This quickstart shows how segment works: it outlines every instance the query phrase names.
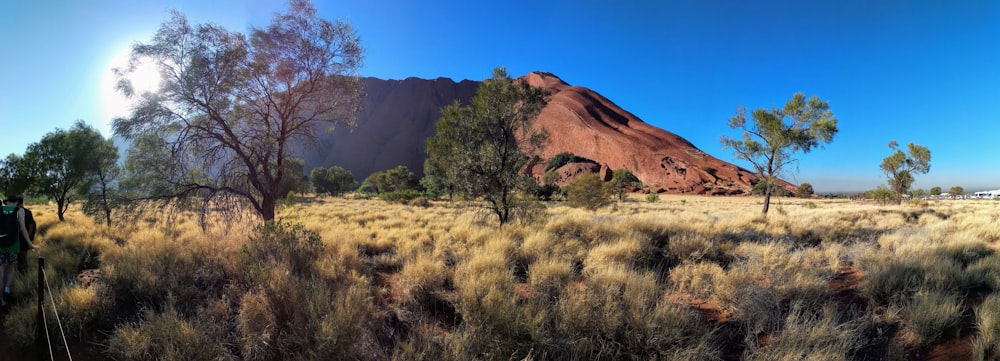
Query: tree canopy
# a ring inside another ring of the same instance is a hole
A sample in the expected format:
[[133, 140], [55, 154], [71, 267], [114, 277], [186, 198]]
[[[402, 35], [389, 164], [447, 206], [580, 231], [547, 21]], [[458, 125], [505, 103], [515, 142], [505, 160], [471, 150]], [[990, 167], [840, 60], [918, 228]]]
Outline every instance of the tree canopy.
[[30, 144], [23, 159], [32, 164], [22, 163], [32, 174], [26, 177], [33, 179], [32, 189], [44, 196], [56, 202], [58, 219], [62, 221], [69, 205], [79, 199], [80, 195], [87, 196], [94, 183], [96, 175], [100, 174], [106, 184], [111, 181], [111, 174], [115, 169], [118, 156], [117, 147], [109, 140], [105, 140], [97, 130], [87, 125], [82, 121], [78, 121], [68, 130], [58, 129], [45, 135], [39, 142]]
[[807, 153], [822, 144], [831, 142], [833, 137], [838, 132], [837, 121], [827, 103], [816, 96], [806, 99], [802, 93], [797, 93], [781, 108], [774, 108], [770, 110], [760, 108], [753, 111], [748, 122], [747, 111], [742, 107], [737, 108], [736, 115], [729, 120], [729, 126], [734, 129], [741, 129], [743, 133], [741, 139], [722, 137], [723, 146], [734, 151], [736, 158], [749, 161], [765, 183], [765, 198], [762, 213], [766, 214], [769, 208], [770, 198], [777, 184], [777, 175], [788, 165], [796, 161], [793, 155], [797, 152]]
[[[280, 192], [286, 173], [292, 143], [315, 140], [316, 132], [337, 125], [353, 126], [363, 93], [360, 79], [356, 72], [362, 61], [362, 47], [353, 27], [342, 21], [332, 22], [316, 17], [316, 11], [307, 0], [291, 0], [288, 12], [276, 15], [268, 27], [251, 29], [248, 35], [210, 24], [192, 25], [181, 13], [173, 12], [170, 19], [162, 24], [151, 41], [133, 46], [130, 66], [117, 70], [119, 91], [140, 99], [130, 116], [113, 120], [115, 134], [137, 143], [144, 151], [130, 153], [132, 165], [145, 164], [151, 167], [131, 167], [130, 177], [156, 180], [154, 186], [143, 189], [142, 199], [170, 201], [197, 198], [207, 204], [216, 196], [247, 202], [265, 220], [274, 219], [276, 201], [285, 195]], [[161, 73], [161, 86], [156, 92], [135, 95], [128, 76], [140, 61], [153, 61]]]
[[427, 150], [430, 162], [441, 176], [458, 191], [474, 198], [482, 198], [501, 225], [508, 223], [519, 209], [527, 209], [520, 206], [517, 193], [525, 189], [533, 181], [520, 173], [542, 146], [546, 138], [545, 132], [531, 128], [530, 120], [538, 114], [545, 103], [545, 90], [511, 79], [503, 67], [494, 69], [492, 77], [481, 83], [470, 106], [460, 106], [457, 102], [442, 109], [442, 117], [436, 124], [436, 134], [428, 139]]
[[[888, 179], [888, 183], [892, 191], [899, 197], [907, 193], [914, 180], [914, 173], [926, 174], [930, 169], [931, 152], [927, 147], [912, 143], [907, 144], [907, 153], [900, 149], [897, 142], [894, 140], [889, 142], [889, 148], [893, 150], [894, 152], [882, 160], [880, 167]], [[932, 188], [931, 192], [932, 196], [936, 190], [940, 194], [940, 187], [934, 187], [938, 189]]]

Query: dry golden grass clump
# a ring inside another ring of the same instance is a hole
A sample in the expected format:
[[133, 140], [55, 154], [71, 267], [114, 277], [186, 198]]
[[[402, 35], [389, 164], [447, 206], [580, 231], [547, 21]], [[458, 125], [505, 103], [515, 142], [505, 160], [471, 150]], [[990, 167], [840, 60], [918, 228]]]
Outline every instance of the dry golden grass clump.
[[[46, 267], [60, 314], [76, 342], [99, 342], [113, 358], [123, 360], [158, 359], [311, 360], [315, 359], [554, 360], [635, 359], [686, 360], [835, 360], [906, 359], [952, 341], [972, 345], [968, 356], [987, 360], [1000, 355], [1000, 256], [997, 252], [999, 210], [994, 202], [948, 201], [882, 206], [838, 200], [776, 199], [771, 216], [758, 216], [760, 198], [720, 198], [693, 196], [661, 196], [654, 202], [631, 200], [592, 212], [557, 203], [543, 204], [533, 222], [496, 227], [475, 202], [427, 201], [418, 206], [368, 199], [309, 196], [279, 210], [279, 222], [261, 225], [215, 218], [203, 229], [194, 215], [181, 214], [166, 221], [154, 216], [109, 231], [72, 210], [66, 222], [57, 222], [50, 206], [36, 206]], [[33, 307], [26, 301], [16, 303], [5, 320], [10, 338], [20, 346], [33, 344]], [[23, 300], [33, 299], [35, 270], [18, 279], [14, 292]], [[99, 283], [70, 286], [68, 282], [85, 269], [100, 269]]]

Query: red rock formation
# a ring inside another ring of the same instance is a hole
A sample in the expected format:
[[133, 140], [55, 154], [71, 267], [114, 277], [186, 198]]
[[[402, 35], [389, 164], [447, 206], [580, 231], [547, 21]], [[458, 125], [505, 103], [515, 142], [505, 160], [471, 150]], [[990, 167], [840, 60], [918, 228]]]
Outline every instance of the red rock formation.
[[552, 74], [541, 72], [533, 72], [521, 78], [533, 86], [541, 87], [549, 91], [551, 98], [533, 124], [537, 127], [544, 127], [549, 132], [549, 141], [540, 157], [547, 159], [561, 152], [570, 152], [578, 156], [593, 160], [607, 169], [627, 168], [653, 192], [715, 194], [736, 194], [746, 192], [757, 178], [752, 172], [706, 154], [686, 140], [670, 132], [650, 125], [592, 90], [583, 87], [571, 86]]
[[[598, 172], [608, 179], [613, 169], [624, 168], [629, 170], [653, 192], [712, 194], [738, 194], [747, 192], [757, 178], [752, 172], [708, 155], [686, 140], [668, 131], [651, 126], [592, 90], [567, 84], [554, 75], [542, 72], [533, 72], [521, 78], [530, 84], [548, 89], [551, 98], [534, 123], [549, 130], [549, 141], [540, 157], [547, 159], [561, 152], [570, 152], [594, 162], [575, 164], [558, 172], [565, 173], [560, 185], [570, 182], [584, 172]], [[307, 171], [313, 167], [337, 165], [352, 171], [359, 182], [373, 172], [404, 165], [420, 177], [423, 173], [424, 147], [427, 138], [434, 133], [434, 125], [440, 117], [440, 109], [456, 100], [466, 105], [474, 95], [479, 83], [466, 80], [457, 83], [445, 78], [430, 80], [411, 78], [402, 81], [365, 78], [367, 94], [364, 109], [354, 130], [339, 129], [321, 137], [318, 143], [300, 146], [298, 154], [306, 159]], [[529, 173], [541, 182], [545, 166], [531, 167]]]

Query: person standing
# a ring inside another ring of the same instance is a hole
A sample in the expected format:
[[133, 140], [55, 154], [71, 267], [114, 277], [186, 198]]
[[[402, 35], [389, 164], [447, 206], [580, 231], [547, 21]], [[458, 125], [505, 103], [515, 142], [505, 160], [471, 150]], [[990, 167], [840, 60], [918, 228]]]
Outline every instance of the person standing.
[[24, 207], [23, 195], [16, 195], [12, 197], [14, 202], [16, 202], [18, 207], [24, 211], [24, 220], [25, 226], [28, 232], [28, 239], [24, 239], [23, 237], [19, 237], [19, 250], [16, 264], [18, 273], [23, 274], [27, 272], [27, 252], [30, 248], [28, 242], [34, 242], [37, 229], [37, 225], [30, 209]]
[[[12, 284], [15, 266], [20, 248], [20, 241], [15, 241], [11, 245], [0, 247], [0, 278], [3, 282], [4, 287], [2, 297], [0, 297], [0, 307], [6, 306], [11, 292], [10, 288]], [[20, 206], [23, 201], [23, 196], [18, 195], [7, 197], [5, 204], [0, 211], [5, 215], [16, 214], [16, 230], [11, 230], [19, 240], [25, 240], [27, 244], [28, 249], [35, 250], [36, 248], [30, 239], [29, 234], [25, 225], [25, 212]]]

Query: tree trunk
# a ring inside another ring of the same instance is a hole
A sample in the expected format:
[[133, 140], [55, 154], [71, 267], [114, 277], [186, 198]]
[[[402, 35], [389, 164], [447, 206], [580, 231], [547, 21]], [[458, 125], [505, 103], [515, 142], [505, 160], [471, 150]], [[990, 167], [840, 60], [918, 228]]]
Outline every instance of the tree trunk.
[[269, 196], [265, 195], [262, 199], [261, 206], [261, 215], [264, 221], [274, 221], [275, 217], [276, 200], [274, 196]]
[[773, 184], [768, 180], [768, 184], [766, 184], [765, 189], [765, 194], [764, 203], [762, 211], [762, 214], [765, 215], [768, 213], [769, 209], [770, 199], [772, 194], [772, 190]]
[[64, 221], [64, 213], [66, 212], [66, 208], [65, 201], [62, 199], [58, 200], [57, 201], [57, 212], [58, 218], [60, 222]]

